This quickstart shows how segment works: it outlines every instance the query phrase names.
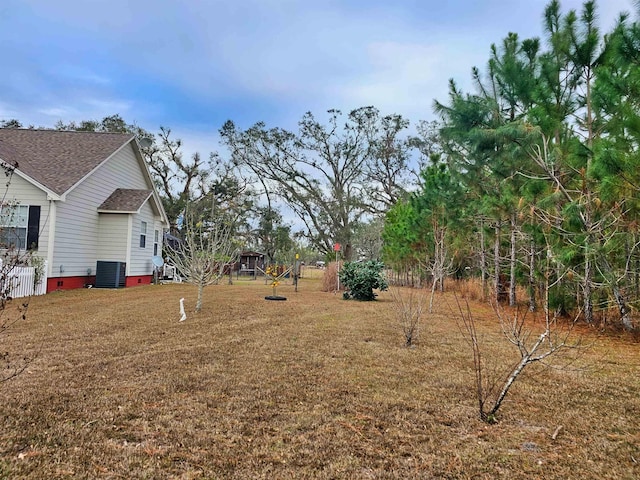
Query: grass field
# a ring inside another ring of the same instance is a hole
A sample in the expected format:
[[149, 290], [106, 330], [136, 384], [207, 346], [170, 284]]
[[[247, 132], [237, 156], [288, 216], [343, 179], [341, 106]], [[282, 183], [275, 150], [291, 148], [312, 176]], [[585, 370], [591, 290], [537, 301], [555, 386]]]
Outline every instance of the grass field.
[[[452, 297], [437, 297], [435, 314], [426, 316], [418, 347], [405, 349], [389, 292], [382, 293], [377, 302], [359, 303], [320, 291], [321, 279], [304, 278], [297, 294], [291, 285], [280, 285], [277, 294], [289, 297], [284, 303], [263, 300], [271, 291], [261, 280], [207, 287], [201, 314], [189, 313], [195, 302], [195, 288], [187, 285], [146, 286], [121, 290], [81, 290], [55, 293], [31, 299], [28, 316], [0, 338], [0, 349], [37, 356], [24, 374], [0, 385], [0, 478], [165, 478], [366, 479], [459, 478], [640, 479], [640, 346], [629, 337], [602, 336], [585, 328], [580, 333], [589, 347], [571, 368], [533, 368], [517, 382], [500, 412], [498, 425], [487, 425], [478, 419], [474, 396], [472, 358], [450, 307]], [[485, 305], [473, 304], [487, 358], [507, 364], [515, 360], [513, 348], [504, 342], [493, 315]], [[179, 324], [179, 298], [184, 297], [189, 319]]]

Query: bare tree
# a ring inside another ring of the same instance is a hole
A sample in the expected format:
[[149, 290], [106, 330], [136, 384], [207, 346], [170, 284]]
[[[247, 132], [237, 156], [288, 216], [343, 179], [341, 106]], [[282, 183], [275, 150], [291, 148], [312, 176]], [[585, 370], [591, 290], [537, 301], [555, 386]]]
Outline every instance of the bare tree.
[[441, 293], [444, 292], [444, 282], [446, 277], [452, 273], [453, 260], [449, 255], [446, 241], [447, 225], [440, 222], [438, 217], [434, 216], [432, 219], [432, 232], [434, 249], [432, 259], [428, 255], [424, 262], [420, 262], [422, 267], [431, 274], [432, 280], [428, 312], [432, 312], [434, 297], [437, 288]]
[[572, 327], [576, 322], [571, 322], [568, 326], [564, 327], [558, 322], [557, 315], [550, 316], [547, 311], [545, 320], [541, 330], [535, 333], [526, 321], [526, 313], [521, 315], [518, 310], [509, 318], [496, 307], [495, 311], [500, 323], [503, 336], [513, 345], [517, 348], [520, 358], [515, 364], [506, 369], [506, 373], [488, 372], [476, 326], [476, 322], [467, 302], [464, 309], [456, 297], [457, 306], [465, 337], [472, 349], [474, 366], [476, 394], [480, 419], [488, 423], [495, 423], [497, 413], [510, 389], [526, 368], [532, 364], [539, 362], [545, 362], [548, 358], [568, 349], [577, 349], [580, 345], [580, 339], [571, 341]]
[[344, 259], [351, 260], [354, 229], [367, 214], [383, 209], [383, 204], [390, 204], [402, 194], [400, 186], [403, 167], [407, 160], [406, 148], [397, 138], [407, 125], [400, 116], [390, 116], [380, 120], [379, 111], [373, 107], [364, 107], [351, 111], [342, 125], [342, 113], [337, 110], [329, 110], [328, 124], [321, 123], [308, 111], [300, 121], [297, 133], [278, 128], [267, 129], [264, 123], [258, 123], [244, 131], [238, 129], [232, 121], [226, 122], [220, 132], [223, 141], [227, 146], [235, 163], [251, 171], [261, 183], [268, 200], [276, 195], [288, 205], [304, 225], [304, 234], [321, 253], [331, 253], [336, 242], [344, 246]]
[[145, 159], [163, 200], [163, 205], [169, 219], [171, 234], [177, 234], [178, 229], [177, 222], [187, 203], [202, 196], [206, 193], [209, 173], [217, 159], [217, 154], [211, 153], [208, 162], [197, 152], [193, 154], [190, 160], [184, 160], [182, 152], [182, 140], [171, 138], [171, 129], [160, 126], [160, 131], [157, 135], [158, 142], [153, 141], [150, 146], [142, 148]]
[[544, 318], [542, 324], [526, 321], [526, 310], [523, 315], [518, 308], [510, 315], [506, 315], [497, 302], [493, 304], [495, 313], [499, 321], [503, 337], [517, 349], [520, 359], [502, 373], [496, 372], [488, 372], [476, 327], [476, 323], [468, 303], [463, 308], [457, 296], [455, 297], [462, 331], [473, 352], [476, 394], [480, 418], [485, 422], [494, 423], [499, 409], [513, 384], [528, 366], [539, 362], [544, 363], [549, 357], [557, 356], [563, 352], [578, 352], [581, 345], [581, 338], [572, 336], [574, 326], [580, 315], [580, 311], [572, 321], [563, 323], [558, 320], [558, 310], [551, 314], [549, 292], [560, 283], [566, 272], [561, 273], [564, 268], [553, 256], [551, 246], [547, 242], [547, 253], [544, 268], [543, 303]]
[[426, 303], [426, 294], [424, 289], [404, 289], [404, 291], [398, 288], [391, 288], [390, 290], [393, 300], [393, 314], [397, 319], [403, 333], [406, 347], [412, 347], [416, 342], [418, 338], [422, 321], [423, 310]]
[[212, 216], [207, 220], [198, 220], [194, 219], [188, 206], [185, 216], [185, 223], [182, 230], [182, 241], [174, 248], [168, 247], [168, 256], [186, 282], [196, 285], [198, 289], [195, 311], [200, 313], [202, 306], [203, 291], [205, 286], [217, 284], [231, 266], [236, 260], [240, 250], [239, 244], [235, 241], [234, 234], [236, 227], [233, 221], [228, 218]]
[[580, 311], [571, 322], [562, 323], [558, 319], [558, 312], [551, 313], [549, 291], [560, 283], [566, 272], [562, 273], [563, 266], [553, 257], [551, 246], [547, 242], [547, 252], [544, 270], [543, 303], [544, 317], [542, 324], [526, 322], [526, 312], [522, 315], [517, 308], [511, 316], [506, 315], [499, 307], [498, 303], [494, 303], [494, 310], [499, 321], [504, 338], [517, 349], [521, 359], [507, 369], [505, 374], [494, 373], [488, 374], [474, 318], [468, 304], [463, 308], [456, 296], [456, 302], [463, 333], [473, 352], [476, 392], [480, 418], [484, 421], [491, 423], [496, 422], [496, 415], [499, 409], [513, 384], [528, 366], [539, 362], [544, 363], [548, 358], [569, 351], [578, 352], [581, 345], [581, 338], [572, 336], [574, 326], [580, 315]]
[[[7, 296], [7, 286], [9, 282], [6, 281], [10, 275], [10, 272], [15, 266], [12, 261], [8, 267], [3, 265], [2, 271], [0, 273], [0, 281], [3, 285], [2, 297], [0, 299], [0, 341], [3, 336], [7, 335], [9, 330], [18, 322], [26, 319], [27, 312], [29, 304], [28, 299], [22, 301], [15, 306], [14, 301]], [[10, 380], [26, 370], [28, 366], [35, 358], [19, 353], [14, 353], [4, 350], [0, 345], [0, 383]]]
[[364, 168], [365, 180], [369, 184], [367, 203], [370, 212], [375, 215], [383, 214], [406, 194], [406, 187], [409, 183], [410, 168], [409, 163], [409, 151], [410, 145], [408, 140], [401, 137], [401, 132], [409, 127], [409, 121], [398, 114], [383, 116], [370, 133], [370, 154]]
[[417, 181], [420, 181], [420, 173], [430, 164], [437, 159], [442, 159], [445, 154], [444, 143], [440, 133], [442, 126], [438, 121], [426, 121], [422, 120], [417, 123], [416, 128], [417, 135], [409, 137], [408, 141], [408, 145], [419, 153], [418, 163], [415, 169], [411, 172]]
[[27, 366], [34, 360], [35, 355], [28, 356], [21, 352], [11, 352], [2, 347], [2, 340], [18, 322], [26, 320], [29, 303], [29, 297], [18, 300], [12, 299], [12, 292], [17, 285], [14, 271], [18, 266], [31, 265], [37, 269], [34, 283], [38, 283], [42, 277], [42, 260], [38, 257], [33, 256], [33, 252], [24, 245], [17, 230], [11, 226], [15, 224], [16, 209], [20, 206], [17, 202], [8, 198], [9, 189], [15, 168], [4, 163], [0, 167], [4, 171], [6, 179], [4, 195], [0, 199], [0, 222], [3, 226], [0, 230], [0, 289], [0, 383], [10, 380], [26, 370]]

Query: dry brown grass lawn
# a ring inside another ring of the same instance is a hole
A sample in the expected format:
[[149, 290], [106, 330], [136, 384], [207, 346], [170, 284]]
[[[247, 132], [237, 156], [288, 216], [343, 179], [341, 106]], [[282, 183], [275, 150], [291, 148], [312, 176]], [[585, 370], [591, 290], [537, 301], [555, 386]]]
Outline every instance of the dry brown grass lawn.
[[[581, 370], [534, 369], [517, 383], [500, 412], [498, 425], [486, 425], [477, 419], [471, 355], [444, 297], [437, 300], [437, 312], [427, 317], [418, 348], [404, 349], [401, 330], [390, 318], [391, 296], [384, 292], [376, 303], [357, 303], [320, 291], [321, 279], [303, 279], [297, 294], [290, 285], [280, 285], [277, 293], [288, 296], [287, 302], [266, 302], [270, 289], [258, 280], [206, 288], [203, 311], [179, 324], [178, 301], [183, 295], [190, 310], [195, 303], [195, 288], [187, 285], [148, 286], [121, 290], [80, 290], [56, 293], [32, 299], [28, 318], [11, 330], [1, 347], [38, 355], [26, 373], [0, 386], [0, 478], [354, 478], [358, 479], [423, 478], [599, 478], [640, 478], [640, 354], [637, 344], [626, 338], [599, 337], [583, 331], [592, 346], [580, 361]], [[490, 352], [506, 360], [514, 354], [500, 338], [496, 323], [484, 305], [473, 305], [481, 332]], [[551, 436], [561, 424], [562, 428], [555, 439]]]

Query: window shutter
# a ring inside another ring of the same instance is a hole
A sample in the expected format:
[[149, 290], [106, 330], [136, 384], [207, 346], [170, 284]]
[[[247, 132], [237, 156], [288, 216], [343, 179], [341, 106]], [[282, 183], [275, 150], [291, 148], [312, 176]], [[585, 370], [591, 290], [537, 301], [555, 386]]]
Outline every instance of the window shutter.
[[39, 232], [39, 228], [41, 208], [40, 206], [29, 206], [29, 210], [28, 223], [26, 245], [27, 249], [29, 250], [38, 248]]

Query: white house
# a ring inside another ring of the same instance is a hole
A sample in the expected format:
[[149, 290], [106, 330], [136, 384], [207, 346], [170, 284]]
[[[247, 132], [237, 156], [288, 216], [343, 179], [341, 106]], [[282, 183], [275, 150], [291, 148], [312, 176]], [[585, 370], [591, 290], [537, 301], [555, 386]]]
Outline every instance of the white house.
[[124, 276], [119, 287], [151, 283], [153, 274], [152, 256], [161, 255], [163, 232], [170, 225], [134, 135], [125, 134], [25, 129], [0, 129], [0, 165], [5, 167], [6, 181], [1, 181], [0, 243], [23, 249], [31, 249], [35, 255], [47, 260], [47, 291], [78, 288], [112, 277], [114, 267], [119, 271], [114, 274]]

